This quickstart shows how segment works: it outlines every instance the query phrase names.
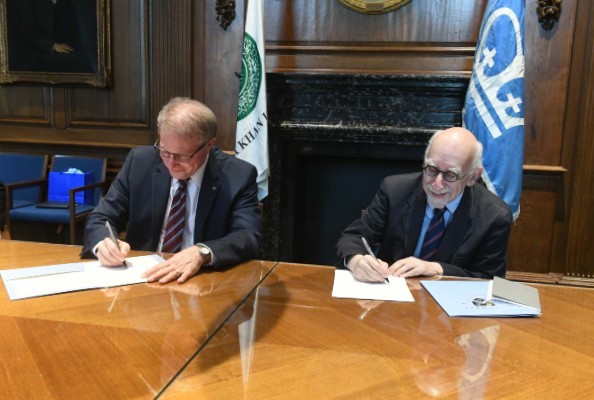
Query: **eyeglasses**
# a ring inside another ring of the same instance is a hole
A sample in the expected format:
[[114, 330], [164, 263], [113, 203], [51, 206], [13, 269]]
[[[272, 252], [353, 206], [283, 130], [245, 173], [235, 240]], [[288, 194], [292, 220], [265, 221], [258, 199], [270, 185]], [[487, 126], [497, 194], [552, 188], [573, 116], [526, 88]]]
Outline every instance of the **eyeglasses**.
[[443, 171], [435, 167], [430, 165], [424, 164], [423, 166], [423, 170], [426, 175], [430, 177], [437, 177], [441, 173], [445, 181], [452, 183], [457, 181], [468, 175], [469, 172], [463, 175], [459, 175], [452, 171]]
[[210, 139], [208, 139], [202, 144], [192, 153], [188, 155], [184, 154], [179, 154], [170, 152], [167, 150], [159, 146], [159, 139], [153, 146], [159, 153], [162, 158], [168, 158], [166, 159], [172, 158], [176, 161], [181, 162], [187, 162], [191, 160], [199, 151], [203, 149]]

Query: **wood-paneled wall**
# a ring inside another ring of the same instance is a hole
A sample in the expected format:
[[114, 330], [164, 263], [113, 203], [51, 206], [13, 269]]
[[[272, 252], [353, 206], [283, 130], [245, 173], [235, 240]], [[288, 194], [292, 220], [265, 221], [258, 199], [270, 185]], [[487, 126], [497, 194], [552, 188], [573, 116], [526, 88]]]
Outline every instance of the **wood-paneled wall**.
[[[129, 148], [142, 144], [152, 144], [155, 138], [155, 120], [158, 110], [170, 97], [180, 95], [195, 97], [207, 103], [219, 116], [218, 147], [233, 151], [243, 27], [245, 0], [236, 1], [237, 17], [225, 31], [216, 20], [216, 0], [131, 0], [126, 2], [111, 1], [113, 85], [104, 89], [19, 84], [0, 86], [0, 151], [95, 154], [109, 157], [109, 176], [115, 176]], [[542, 30], [535, 17], [536, 0], [526, 0], [526, 89], [525, 166], [521, 213], [513, 229], [510, 247], [510, 276], [521, 279], [587, 284], [594, 280], [594, 262], [592, 224], [594, 130], [593, 105], [594, 81], [593, 36], [594, 6], [592, 2], [564, 0], [561, 18], [551, 31]], [[268, 72], [359, 73], [468, 76], [471, 72], [475, 45], [486, 0], [413, 1], [399, 10], [383, 15], [363, 15], [346, 8], [336, 0], [265, 0], [266, 59]]]

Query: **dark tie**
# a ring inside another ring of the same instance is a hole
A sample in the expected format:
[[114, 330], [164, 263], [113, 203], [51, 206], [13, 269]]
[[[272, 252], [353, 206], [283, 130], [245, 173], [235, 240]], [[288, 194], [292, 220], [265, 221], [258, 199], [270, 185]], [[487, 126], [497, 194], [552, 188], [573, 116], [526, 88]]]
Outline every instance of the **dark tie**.
[[179, 186], [173, 197], [165, 233], [161, 250], [162, 252], [171, 253], [179, 252], [181, 249], [185, 221], [186, 205], [186, 194], [187, 182], [184, 180], [178, 180]]
[[420, 258], [424, 260], [431, 260], [437, 251], [441, 240], [444, 234], [445, 227], [444, 213], [446, 209], [445, 207], [442, 209], [435, 208], [433, 217], [431, 220], [426, 232], [421, 250]]

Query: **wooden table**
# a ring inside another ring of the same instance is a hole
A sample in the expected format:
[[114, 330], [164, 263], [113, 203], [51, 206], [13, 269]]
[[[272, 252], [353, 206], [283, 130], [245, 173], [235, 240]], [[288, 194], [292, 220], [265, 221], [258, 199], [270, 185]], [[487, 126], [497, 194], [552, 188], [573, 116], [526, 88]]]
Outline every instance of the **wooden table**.
[[[0, 399], [140, 399], [156, 397], [220, 327], [275, 264], [271, 262], [253, 261], [222, 272], [201, 273], [184, 284], [142, 284], [99, 290], [90, 290], [22, 300], [10, 301], [2, 283], [0, 291]], [[80, 247], [0, 240], [0, 269], [78, 262]]]
[[[332, 299], [333, 268], [306, 265], [253, 261], [225, 271], [199, 274], [183, 285], [142, 284], [108, 289], [83, 291], [10, 302], [3, 286], [0, 292], [0, 385], [3, 399], [141, 399], [148, 398], [181, 399], [284, 399], [375, 398], [406, 399], [433, 398], [496, 399], [591, 398], [594, 391], [594, 289], [538, 285], [544, 315], [539, 318], [449, 318], [414, 278], [407, 280], [416, 302], [404, 303]], [[62, 263], [78, 261], [79, 247], [0, 240], [0, 269]]]
[[379, 302], [332, 298], [333, 268], [280, 263], [211, 339], [163, 393], [163, 399], [419, 399], [424, 398], [483, 399], [594, 399], [594, 289], [538, 285], [543, 313], [541, 318], [449, 318], [421, 286], [418, 279], [409, 279], [408, 283], [415, 299], [414, 303]]

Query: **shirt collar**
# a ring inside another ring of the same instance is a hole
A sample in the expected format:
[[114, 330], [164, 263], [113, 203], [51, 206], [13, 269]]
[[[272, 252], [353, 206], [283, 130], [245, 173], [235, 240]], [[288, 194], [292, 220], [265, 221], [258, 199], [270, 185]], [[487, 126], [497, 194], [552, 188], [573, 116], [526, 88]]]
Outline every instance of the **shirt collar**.
[[[462, 191], [456, 198], [447, 204], [446, 205], [446, 211], [450, 213], [450, 214], [454, 214], [460, 204], [464, 191]], [[425, 214], [427, 218], [432, 218], [433, 215], [433, 211], [434, 207], [433, 207], [428, 203], [427, 202]]]
[[[203, 164], [189, 179], [195, 186], [200, 187], [201, 185], [210, 154], [208, 154], [204, 163]], [[172, 187], [177, 188], [178, 184], [178, 179], [172, 178]]]

